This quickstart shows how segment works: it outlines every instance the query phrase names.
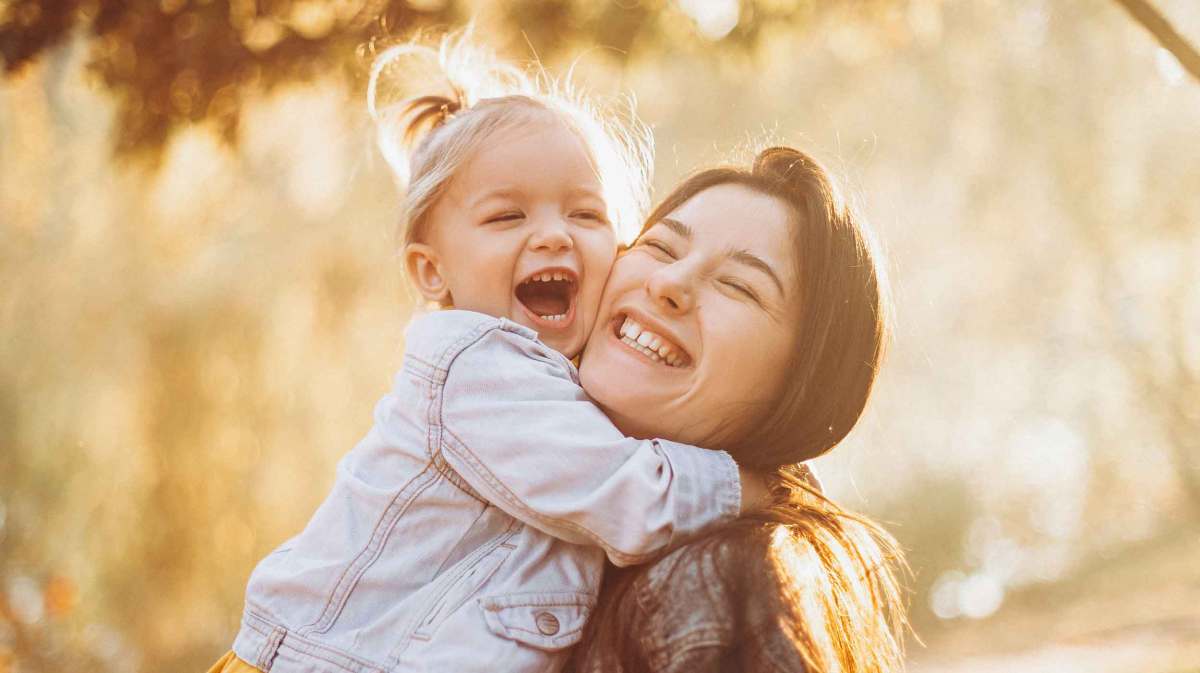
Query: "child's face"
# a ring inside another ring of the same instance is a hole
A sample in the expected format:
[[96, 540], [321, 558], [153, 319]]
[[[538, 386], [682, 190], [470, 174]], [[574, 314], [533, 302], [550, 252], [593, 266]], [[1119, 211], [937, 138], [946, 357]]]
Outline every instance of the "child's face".
[[496, 132], [460, 168], [428, 215], [428, 242], [453, 307], [507, 318], [536, 330], [543, 342], [571, 358], [580, 352], [592, 329], [604, 285], [618, 249], [614, 229], [609, 223], [600, 183], [577, 134], [550, 116]]

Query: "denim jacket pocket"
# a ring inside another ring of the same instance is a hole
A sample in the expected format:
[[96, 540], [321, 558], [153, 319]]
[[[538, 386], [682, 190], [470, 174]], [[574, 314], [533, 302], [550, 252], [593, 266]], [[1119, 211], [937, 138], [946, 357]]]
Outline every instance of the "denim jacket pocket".
[[516, 531], [510, 530], [488, 548], [484, 548], [485, 553], [474, 558], [450, 577], [454, 580], [446, 589], [430, 608], [413, 633], [413, 637], [419, 640], [428, 640], [444, 618], [455, 611], [470, 599], [471, 595], [476, 593], [499, 568], [515, 547], [509, 540]]
[[490, 596], [478, 599], [489, 630], [499, 636], [548, 651], [560, 650], [575, 644], [581, 639], [584, 627], [595, 602], [593, 594], [577, 592], [539, 592]]

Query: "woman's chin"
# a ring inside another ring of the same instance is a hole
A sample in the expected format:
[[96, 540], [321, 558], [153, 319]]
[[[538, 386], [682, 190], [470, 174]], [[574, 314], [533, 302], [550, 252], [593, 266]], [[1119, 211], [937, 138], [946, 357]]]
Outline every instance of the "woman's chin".
[[624, 434], [635, 437], [656, 437], [675, 440], [676, 431], [687, 426], [678, 403], [688, 389], [694, 369], [674, 368], [662, 362], [653, 361], [631, 349], [605, 330], [597, 329], [592, 334], [580, 363], [580, 381], [586, 393], [597, 403]]
[[621, 432], [629, 437], [650, 438], [656, 437], [669, 438], [671, 431], [660, 399], [645, 388], [646, 381], [630, 377], [626, 371], [609, 363], [589, 361], [592, 353], [589, 349], [585, 354], [580, 371], [581, 385], [592, 400], [598, 405]]
[[639, 407], [618, 396], [613, 400], [617, 406], [610, 406], [599, 400], [594, 400], [621, 433], [626, 436], [641, 439], [661, 438], [666, 439], [673, 439], [673, 433], [660, 421], [656, 421], [645, 412], [646, 406]]
[[606, 363], [590, 360], [593, 351], [585, 351], [580, 368], [580, 379], [581, 385], [590, 398], [595, 402], [624, 434], [631, 436], [639, 436], [633, 430], [642, 424], [639, 420], [645, 413], [636, 413], [640, 407], [645, 407], [643, 397], [631, 388], [630, 382], [621, 376], [621, 370]]

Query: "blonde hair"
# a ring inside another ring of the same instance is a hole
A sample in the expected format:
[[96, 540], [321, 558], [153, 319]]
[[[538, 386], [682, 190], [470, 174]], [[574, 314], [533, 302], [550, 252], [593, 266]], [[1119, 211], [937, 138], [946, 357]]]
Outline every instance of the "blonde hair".
[[[649, 204], [649, 186], [652, 161], [652, 136], [633, 114], [631, 101], [625, 98], [625, 104], [604, 106], [588, 98], [570, 83], [570, 77], [555, 80], [537, 66], [532, 73], [498, 59], [491, 51], [472, 42], [470, 27], [441, 37], [435, 44], [419, 37], [383, 50], [374, 59], [368, 85], [368, 109], [376, 124], [377, 142], [404, 196], [399, 234], [404, 244], [421, 241], [427, 234], [426, 216], [463, 163], [495, 132], [551, 115], [578, 135], [600, 182], [609, 217], [620, 241], [627, 242], [635, 235]], [[430, 87], [434, 80], [441, 80], [441, 87]]]

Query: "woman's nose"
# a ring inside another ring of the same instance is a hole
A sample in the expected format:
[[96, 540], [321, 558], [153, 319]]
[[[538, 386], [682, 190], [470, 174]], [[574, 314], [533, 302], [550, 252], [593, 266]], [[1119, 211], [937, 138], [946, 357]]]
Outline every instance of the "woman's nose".
[[645, 288], [648, 294], [655, 305], [665, 312], [679, 314], [686, 313], [692, 309], [694, 301], [691, 275], [682, 263], [677, 262], [665, 266], [652, 273], [647, 279]]
[[573, 247], [573, 242], [566, 225], [560, 218], [548, 218], [535, 223], [535, 229], [529, 240], [529, 248], [533, 251], [557, 253], [569, 250]]

